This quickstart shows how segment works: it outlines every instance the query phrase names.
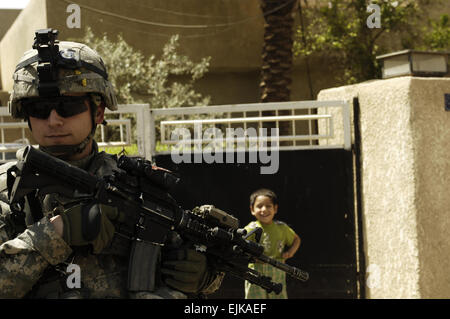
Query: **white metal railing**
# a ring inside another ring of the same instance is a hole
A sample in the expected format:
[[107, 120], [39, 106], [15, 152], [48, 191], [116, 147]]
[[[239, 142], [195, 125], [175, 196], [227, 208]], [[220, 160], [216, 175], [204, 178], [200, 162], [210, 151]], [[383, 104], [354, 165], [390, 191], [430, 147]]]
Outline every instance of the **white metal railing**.
[[[197, 107], [189, 107], [165, 109], [151, 109], [150, 129], [154, 132], [151, 136], [152, 154], [167, 153], [171, 150], [161, 151], [156, 151], [156, 130], [158, 120], [160, 127], [160, 144], [170, 147], [181, 142], [171, 138], [171, 134], [178, 128], [190, 129], [194, 131], [207, 128], [216, 128], [216, 125], [226, 125], [228, 129], [241, 123], [242, 130], [248, 130], [248, 123], [256, 123], [258, 128], [262, 127], [262, 122], [275, 122], [275, 127], [280, 128], [280, 122], [291, 122], [291, 135], [280, 135], [276, 138], [279, 142], [290, 141], [295, 145], [287, 146], [280, 145], [279, 150], [331, 148], [343, 148], [347, 150], [351, 150], [350, 109], [348, 101], [298, 101], [296, 102], [262, 103]], [[201, 132], [196, 132], [193, 139], [189, 139], [186, 143], [204, 143], [219, 142], [228, 142], [232, 140], [236, 142], [243, 140], [251, 141], [251, 137], [229, 138], [222, 138], [218, 141], [215, 137], [207, 137]], [[302, 129], [303, 134], [299, 134], [296, 124], [301, 121], [307, 122], [307, 129]], [[277, 115], [273, 116], [262, 116], [263, 111], [274, 111]], [[172, 116], [183, 116], [182, 120], [165, 120]], [[281, 110], [290, 110], [291, 115], [278, 115]], [[185, 119], [185, 117], [199, 116], [208, 117], [200, 119]], [[308, 113], [303, 115], [295, 115], [296, 109]], [[342, 134], [336, 134], [336, 123], [342, 130]], [[246, 116], [251, 112], [258, 112], [258, 116]], [[233, 113], [243, 113], [241, 117], [232, 117]], [[313, 134], [314, 125], [317, 125], [317, 134]], [[340, 111], [327, 112], [331, 107]], [[308, 142], [297, 146], [298, 141]], [[218, 113], [221, 118], [214, 118]]]
[[[135, 117], [136, 121], [136, 141], [138, 149], [138, 155], [146, 158], [150, 160], [151, 156], [150, 133], [151, 135], [150, 129], [148, 124], [150, 121], [150, 108], [149, 104], [130, 104], [126, 105], [119, 105], [117, 111], [111, 111], [107, 109], [105, 111], [106, 114], [120, 114], [133, 113]], [[111, 120], [107, 120], [109, 124]], [[122, 131], [121, 134], [122, 137]]]
[[[237, 118], [218, 119], [200, 120], [191, 120], [169, 121], [161, 121], [161, 144], [176, 144], [180, 141], [166, 139], [166, 127], [173, 125], [191, 125], [203, 127], [203, 124], [225, 124], [248, 123], [255, 122], [259, 123], [266, 122], [274, 122], [303, 120], [309, 120], [328, 119], [332, 127], [332, 119], [331, 115], [298, 115], [296, 116], [275, 116], [259, 117]], [[313, 139], [330, 138], [334, 137], [328, 131], [328, 134], [318, 135], [287, 135], [274, 138], [279, 141], [312, 141]], [[196, 143], [199, 142], [211, 142], [216, 139], [211, 138], [203, 138], [199, 139], [192, 139], [191, 141]], [[248, 137], [236, 138], [227, 138], [223, 139], [225, 142], [230, 141], [235, 141], [246, 140]], [[245, 131], [249, 127], [245, 127]]]
[[[112, 114], [135, 113], [137, 123], [136, 127], [139, 133], [137, 141], [139, 156], [149, 156], [150, 146], [145, 147], [145, 143], [143, 138], [141, 138], [145, 133], [145, 119], [148, 118], [149, 109], [148, 105], [121, 105], [117, 111], [111, 111], [107, 109], [105, 112], [105, 117], [109, 125], [114, 126], [119, 126], [120, 134], [120, 139], [116, 141], [109, 141], [105, 140], [104, 126], [101, 126], [101, 138], [97, 142], [100, 147], [115, 146], [127, 146], [132, 144], [132, 133], [131, 120], [122, 118], [116, 119], [108, 119], [108, 114]], [[10, 117], [7, 107], [0, 107], [0, 136], [1, 140], [0, 147], [0, 161], [4, 162], [15, 159], [14, 154], [7, 155], [7, 153], [12, 153], [30, 143], [26, 136], [26, 130], [29, 124], [23, 121], [19, 122], [3, 122], [4, 117]], [[21, 129], [21, 138], [14, 141], [7, 141], [8, 137], [6, 131], [12, 129]]]
[[[119, 126], [120, 134], [120, 140], [118, 141], [105, 141], [104, 125], [100, 127], [101, 133], [101, 137], [100, 141], [97, 142], [99, 147], [114, 146], [126, 146], [131, 145], [131, 120], [129, 119], [109, 119], [108, 121], [107, 119], [108, 125], [117, 126]], [[123, 129], [125, 126], [125, 137], [124, 135], [124, 131]]]
[[[275, 122], [278, 129], [281, 122], [291, 122], [290, 135], [280, 135], [275, 138], [279, 141], [292, 142], [291, 146], [279, 146], [280, 150], [335, 148], [351, 149], [350, 105], [348, 101], [296, 101], [294, 102], [260, 103], [174, 108], [166, 109], [153, 109], [147, 104], [119, 105], [117, 111], [106, 110], [105, 114], [115, 114], [134, 113], [136, 120], [136, 140], [138, 148], [138, 155], [150, 159], [157, 154], [166, 153], [171, 151], [156, 150], [156, 137], [159, 136], [161, 145], [172, 147], [176, 142], [167, 137], [169, 132], [177, 127], [202, 127], [207, 128], [218, 125], [224, 125], [228, 128], [235, 127], [240, 124], [244, 131], [255, 127], [251, 123], [261, 129], [264, 122]], [[26, 122], [0, 122], [0, 129], [1, 138], [0, 151], [4, 159], [5, 152], [11, 152], [23, 146], [28, 142], [25, 133], [28, 126]], [[98, 141], [100, 146], [117, 145], [129, 145], [131, 141], [131, 124], [129, 119], [106, 119], [110, 125], [120, 125], [120, 141], [103, 141], [104, 134], [102, 129], [102, 140]], [[5, 129], [18, 128], [22, 130], [20, 141], [5, 142]], [[0, 121], [4, 121], [2, 116], [10, 116], [6, 107], [0, 107]], [[299, 132], [296, 124], [303, 121], [307, 123], [307, 128]], [[216, 140], [211, 138], [201, 138], [199, 142], [208, 143]], [[276, 116], [263, 116], [264, 111], [274, 111]], [[279, 111], [290, 110], [290, 115], [279, 115]], [[172, 120], [171, 117], [182, 117], [182, 120]], [[296, 110], [302, 110], [303, 114], [297, 115]], [[241, 138], [235, 138], [234, 142], [239, 142]], [[251, 142], [251, 136], [246, 140]], [[235, 114], [243, 114], [236, 117]], [[193, 143], [199, 140], [193, 139]], [[225, 138], [223, 142], [229, 142]], [[256, 117], [253, 113], [258, 113]], [[126, 133], [124, 138], [124, 128]]]

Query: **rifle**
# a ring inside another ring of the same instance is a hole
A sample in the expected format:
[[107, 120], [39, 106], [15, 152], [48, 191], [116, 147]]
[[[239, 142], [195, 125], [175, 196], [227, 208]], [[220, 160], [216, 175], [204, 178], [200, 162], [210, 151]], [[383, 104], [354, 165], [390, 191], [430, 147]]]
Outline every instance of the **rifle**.
[[[233, 216], [211, 205], [206, 205], [192, 211], [182, 209], [167, 191], [181, 180], [168, 170], [157, 168], [150, 162], [142, 158], [133, 158], [122, 155], [117, 162], [118, 169], [110, 175], [98, 177], [28, 145], [18, 157], [18, 163], [8, 170], [7, 178], [10, 206], [16, 210], [21, 210], [24, 196], [37, 189], [40, 195], [58, 193], [68, 197], [94, 200], [99, 203], [115, 207], [126, 214], [124, 229], [133, 229], [127, 234], [132, 240], [128, 278], [128, 290], [133, 291], [153, 291], [155, 287], [155, 272], [160, 251], [166, 241], [170, 231], [176, 231], [183, 239], [187, 239], [211, 257], [217, 270], [234, 276], [260, 286], [269, 292], [281, 293], [282, 284], [272, 282], [270, 277], [264, 276], [256, 271], [247, 267], [247, 263], [258, 261], [269, 264], [285, 272], [295, 279], [307, 281], [309, 277], [308, 273], [295, 267], [277, 261], [263, 254], [265, 248], [257, 242], [246, 239], [255, 233], [256, 238], [261, 236], [262, 228], [257, 229], [248, 234], [246, 230], [238, 228], [240, 221]], [[89, 216], [90, 221], [101, 216]]]

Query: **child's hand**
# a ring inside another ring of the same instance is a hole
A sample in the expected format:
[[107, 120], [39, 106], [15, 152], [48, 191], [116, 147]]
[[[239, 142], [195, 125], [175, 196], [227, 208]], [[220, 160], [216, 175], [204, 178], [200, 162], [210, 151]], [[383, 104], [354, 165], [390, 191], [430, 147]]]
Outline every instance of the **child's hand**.
[[289, 252], [291, 251], [287, 251], [282, 254], [282, 258], [285, 259], [285, 260], [290, 258], [293, 257], [294, 253]]
[[295, 235], [293, 243], [286, 251], [282, 253], [282, 258], [286, 260], [294, 256], [298, 249], [301, 243], [301, 240], [299, 236], [297, 235]]

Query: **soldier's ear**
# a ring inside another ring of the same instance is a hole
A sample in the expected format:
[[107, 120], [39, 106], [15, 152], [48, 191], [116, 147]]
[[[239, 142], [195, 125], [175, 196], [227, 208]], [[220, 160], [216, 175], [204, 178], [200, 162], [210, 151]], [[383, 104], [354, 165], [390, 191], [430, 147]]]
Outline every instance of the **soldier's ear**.
[[102, 124], [104, 120], [105, 104], [102, 102], [97, 108], [95, 120], [96, 125], [97, 124]]

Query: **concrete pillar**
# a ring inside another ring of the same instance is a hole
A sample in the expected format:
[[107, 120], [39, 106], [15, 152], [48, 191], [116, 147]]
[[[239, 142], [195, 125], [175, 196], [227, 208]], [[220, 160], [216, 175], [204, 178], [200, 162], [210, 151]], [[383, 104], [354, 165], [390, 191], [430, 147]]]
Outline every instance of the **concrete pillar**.
[[446, 111], [444, 95], [450, 93], [450, 78], [435, 78], [401, 77], [390, 79], [370, 81], [359, 84], [323, 90], [318, 94], [318, 100], [352, 100], [354, 96], [359, 98], [360, 109], [364, 248], [366, 263], [369, 268], [366, 292], [368, 298], [450, 298], [450, 162], [450, 111]]

